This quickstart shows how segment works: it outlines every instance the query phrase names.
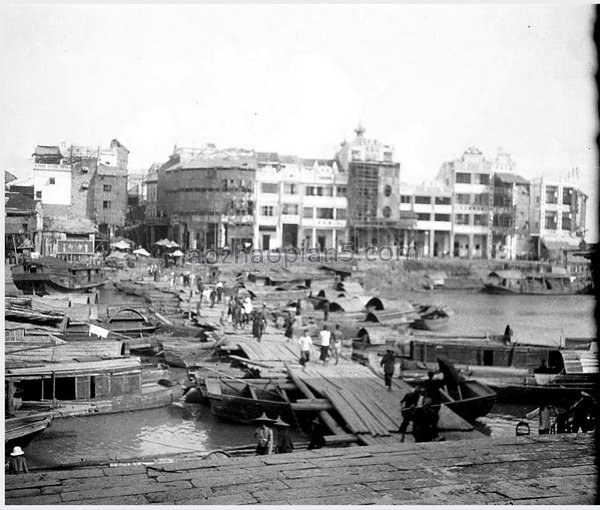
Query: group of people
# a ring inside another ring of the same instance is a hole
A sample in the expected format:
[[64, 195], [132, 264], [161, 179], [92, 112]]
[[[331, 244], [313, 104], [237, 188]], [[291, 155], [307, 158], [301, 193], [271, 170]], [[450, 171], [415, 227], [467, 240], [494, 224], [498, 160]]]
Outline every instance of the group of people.
[[544, 403], [534, 410], [526, 414], [525, 418], [529, 420], [538, 418], [538, 433], [541, 435], [553, 433], [569, 433], [588, 432], [594, 430], [597, 422], [600, 417], [598, 413], [598, 406], [596, 400], [587, 392], [581, 391], [580, 396], [568, 409], [560, 408]]
[[[278, 454], [291, 453], [294, 448], [293, 441], [290, 434], [290, 425], [284, 421], [278, 416], [276, 420], [270, 418], [264, 413], [260, 416], [252, 421], [259, 425], [254, 434], [257, 440], [256, 455], [269, 455], [274, 453]], [[275, 427], [275, 431], [271, 427]]]
[[[339, 324], [336, 324], [335, 329], [330, 331], [327, 325], [323, 325], [322, 329], [319, 333], [319, 338], [320, 354], [319, 359], [323, 364], [327, 364], [331, 356], [335, 361], [336, 366], [339, 362], [343, 338], [340, 329]], [[308, 330], [305, 329], [302, 336], [299, 340], [301, 353], [299, 362], [305, 370], [307, 364], [310, 360], [310, 353], [312, 349], [313, 342]]]
[[415, 442], [429, 442], [440, 439], [438, 430], [439, 412], [441, 401], [441, 395], [440, 390], [445, 384], [443, 380], [434, 379], [434, 371], [429, 371], [427, 380], [411, 392], [406, 393], [401, 401], [403, 420], [398, 430], [402, 434], [401, 439], [403, 443], [409, 425], [412, 423], [412, 432]]

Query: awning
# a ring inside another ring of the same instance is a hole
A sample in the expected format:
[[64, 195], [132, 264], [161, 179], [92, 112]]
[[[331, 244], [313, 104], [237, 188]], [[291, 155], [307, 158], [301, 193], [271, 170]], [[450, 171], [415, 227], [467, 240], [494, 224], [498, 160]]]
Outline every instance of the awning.
[[142, 256], [150, 256], [150, 253], [145, 250], [144, 248], [140, 248], [133, 251], [133, 253]]

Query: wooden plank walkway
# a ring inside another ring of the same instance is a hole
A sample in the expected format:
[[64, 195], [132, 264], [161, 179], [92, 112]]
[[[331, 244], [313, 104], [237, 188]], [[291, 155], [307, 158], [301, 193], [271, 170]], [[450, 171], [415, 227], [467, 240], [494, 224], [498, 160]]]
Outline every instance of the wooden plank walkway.
[[6, 475], [5, 480], [5, 504], [10, 505], [122, 504], [257, 505], [428, 504], [432, 505], [503, 504], [596, 504], [598, 472], [595, 462], [595, 446], [592, 434], [567, 434], [435, 443], [416, 443], [299, 451], [291, 454], [217, 459], [182, 459], [160, 464], [139, 464], [32, 473], [27, 475]]

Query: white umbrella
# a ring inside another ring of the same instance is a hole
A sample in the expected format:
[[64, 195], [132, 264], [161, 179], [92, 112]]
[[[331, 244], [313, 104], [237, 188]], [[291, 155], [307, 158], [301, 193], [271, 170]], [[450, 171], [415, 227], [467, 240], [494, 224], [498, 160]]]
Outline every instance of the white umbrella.
[[165, 238], [166, 239], [162, 239], [154, 243], [155, 245], [168, 247], [171, 242], [171, 241]]
[[144, 248], [140, 248], [133, 251], [133, 253], [139, 255], [147, 257], [150, 256], [150, 253], [145, 250]]
[[169, 241], [167, 242], [169, 243], [164, 245], [168, 248], [178, 248], [180, 245], [177, 243], [173, 241]]
[[130, 248], [130, 244], [123, 240], [122, 240], [116, 243], [112, 243], [110, 246], [121, 250], [125, 250]]
[[181, 253], [181, 250], [177, 250], [170, 254], [175, 257], [180, 257], [184, 255], [182, 251]]

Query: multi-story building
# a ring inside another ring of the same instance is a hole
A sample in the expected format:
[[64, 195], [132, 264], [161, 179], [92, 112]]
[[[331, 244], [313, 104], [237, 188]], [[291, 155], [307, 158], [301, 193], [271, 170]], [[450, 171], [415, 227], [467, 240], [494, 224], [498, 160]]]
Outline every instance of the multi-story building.
[[394, 162], [394, 150], [392, 146], [383, 144], [375, 139], [369, 139], [364, 136], [365, 129], [360, 126], [355, 130], [356, 136], [352, 142], [343, 142], [336, 155], [336, 161], [341, 171], [348, 173], [348, 184], [347, 195], [349, 207], [348, 214], [348, 237], [355, 249], [367, 246], [399, 245], [401, 229], [399, 200], [400, 182], [400, 164]]
[[158, 170], [157, 189], [157, 211], [169, 217], [169, 237], [173, 238], [185, 248], [197, 249], [218, 248], [225, 246], [244, 246], [252, 243], [254, 218], [254, 186], [257, 163], [254, 152], [242, 149], [229, 149], [218, 151], [211, 147], [206, 150], [200, 150], [197, 156], [187, 159], [185, 154], [175, 152]]
[[308, 249], [315, 248], [320, 250], [331, 249], [337, 250], [346, 239], [347, 200], [346, 196], [348, 180], [347, 173], [340, 172], [334, 160], [312, 159], [302, 159], [295, 156], [280, 156], [275, 153], [257, 153], [258, 167], [256, 175], [256, 221], [254, 227], [254, 246], [259, 249], [294, 248]]
[[33, 154], [34, 162], [33, 174], [34, 182], [35, 199], [40, 200], [46, 216], [68, 216], [71, 204], [71, 191], [72, 187], [71, 180], [71, 164], [63, 162], [64, 157], [59, 146], [51, 146], [37, 145]]
[[451, 252], [454, 257], [481, 258], [487, 258], [491, 256], [492, 235], [490, 227], [492, 218], [493, 169], [492, 162], [484, 158], [482, 152], [474, 147], [470, 147], [459, 158], [443, 164], [436, 178], [451, 190], [452, 200], [452, 210], [450, 238]]
[[571, 179], [564, 180], [542, 178], [531, 181], [530, 231], [534, 241], [534, 251], [536, 256], [540, 258], [560, 258], [564, 249], [578, 247], [584, 238], [586, 230], [586, 217], [587, 195], [581, 191], [575, 181]]
[[530, 198], [530, 188], [529, 181], [516, 174], [507, 172], [495, 172], [493, 177], [492, 242], [492, 257], [512, 260], [519, 258], [526, 257], [530, 250], [530, 229], [529, 220]]
[[439, 182], [433, 182], [416, 186], [402, 185], [400, 199], [400, 216], [407, 222], [412, 218], [413, 224], [402, 229], [402, 246], [408, 249], [414, 250], [414, 255], [428, 257], [441, 257], [450, 256], [452, 247], [451, 239], [452, 197], [451, 189]]

